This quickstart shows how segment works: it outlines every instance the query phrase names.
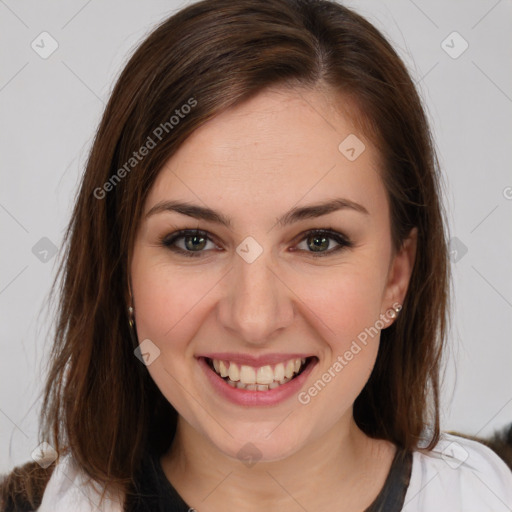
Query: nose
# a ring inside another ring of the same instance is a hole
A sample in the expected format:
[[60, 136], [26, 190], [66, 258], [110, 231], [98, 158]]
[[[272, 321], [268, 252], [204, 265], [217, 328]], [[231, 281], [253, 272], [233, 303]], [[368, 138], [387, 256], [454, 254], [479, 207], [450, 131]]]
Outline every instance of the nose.
[[226, 275], [225, 294], [219, 304], [218, 317], [223, 327], [228, 330], [235, 339], [242, 340], [249, 346], [263, 346], [269, 344], [277, 337], [293, 322], [295, 311], [293, 293], [284, 281], [277, 268], [267, 251], [263, 252], [254, 262], [249, 263], [237, 255], [234, 259], [234, 268]]

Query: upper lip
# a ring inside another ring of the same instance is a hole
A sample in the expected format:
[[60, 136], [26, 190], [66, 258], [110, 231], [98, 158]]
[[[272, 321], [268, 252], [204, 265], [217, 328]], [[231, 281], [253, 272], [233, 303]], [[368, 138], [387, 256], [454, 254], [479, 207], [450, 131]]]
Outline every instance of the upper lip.
[[244, 365], [256, 367], [260, 367], [268, 365], [272, 365], [287, 361], [291, 359], [300, 359], [312, 357], [312, 354], [300, 353], [272, 353], [256, 356], [247, 354], [228, 352], [220, 352], [216, 353], [201, 354], [199, 357], [233, 362], [240, 365]]

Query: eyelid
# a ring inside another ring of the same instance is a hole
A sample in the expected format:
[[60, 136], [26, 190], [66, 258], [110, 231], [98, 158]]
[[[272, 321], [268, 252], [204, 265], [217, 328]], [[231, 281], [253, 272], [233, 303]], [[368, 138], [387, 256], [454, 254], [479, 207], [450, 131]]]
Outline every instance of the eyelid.
[[[294, 238], [294, 242], [295, 246], [310, 236], [318, 235], [317, 236], [325, 235], [329, 239], [333, 240], [339, 245], [327, 251], [321, 251], [317, 252], [311, 251], [294, 249], [294, 252], [302, 252], [315, 257], [319, 257], [328, 256], [346, 248], [352, 248], [354, 244], [349, 237], [337, 230], [331, 227], [324, 228], [314, 228], [303, 231]], [[221, 245], [216, 242], [216, 237], [207, 231], [197, 228], [185, 228], [163, 236], [160, 240], [160, 244], [177, 254], [187, 257], [201, 257], [209, 251], [187, 251], [178, 248], [172, 246], [177, 240], [191, 236], [200, 236], [205, 238], [218, 246]]]

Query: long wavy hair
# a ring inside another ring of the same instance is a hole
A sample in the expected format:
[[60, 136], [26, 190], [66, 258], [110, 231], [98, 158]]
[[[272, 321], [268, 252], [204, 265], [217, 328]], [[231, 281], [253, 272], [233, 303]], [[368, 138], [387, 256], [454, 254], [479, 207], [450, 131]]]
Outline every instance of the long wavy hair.
[[[50, 443], [61, 456], [69, 452], [83, 471], [106, 488], [129, 494], [135, 473], [147, 445], [162, 453], [169, 448], [178, 417], [135, 355], [130, 338], [128, 311], [128, 272], [134, 237], [145, 199], [164, 163], [173, 155], [188, 136], [211, 118], [274, 85], [312, 89], [322, 87], [332, 92], [333, 109], [340, 94], [351, 99], [357, 123], [378, 148], [383, 161], [382, 178], [389, 198], [393, 247], [398, 248], [414, 226], [418, 231], [416, 259], [402, 311], [396, 321], [381, 333], [381, 343], [374, 370], [354, 405], [354, 420], [369, 437], [385, 439], [413, 451], [428, 426], [430, 434], [427, 450], [432, 448], [439, 438], [439, 383], [444, 341], [447, 333], [450, 286], [444, 212], [442, 204], [439, 168], [431, 135], [421, 101], [404, 63], [379, 31], [355, 12], [329, 0], [204, 0], [184, 8], [161, 23], [136, 50], [117, 80], [96, 134], [65, 238], [65, 252], [53, 291], [59, 293], [58, 314], [41, 412], [40, 440]], [[32, 462], [3, 480], [2, 492], [6, 503], [24, 488], [26, 500], [36, 506], [54, 466], [45, 471]], [[126, 166], [135, 151], [148, 143], [148, 136], [157, 144], [144, 157]], [[169, 119], [193, 98], [195, 103], [176, 123]], [[160, 126], [161, 140], [154, 134]]]

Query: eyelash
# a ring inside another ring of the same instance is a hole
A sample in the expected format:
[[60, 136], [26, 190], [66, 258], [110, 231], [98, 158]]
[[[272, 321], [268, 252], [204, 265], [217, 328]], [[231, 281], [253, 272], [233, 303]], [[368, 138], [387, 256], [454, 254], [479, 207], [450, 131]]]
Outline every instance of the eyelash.
[[[311, 230], [303, 233], [299, 243], [312, 236], [325, 236], [329, 239], [335, 240], [340, 246], [326, 251], [316, 253], [312, 251], [299, 250], [308, 253], [315, 258], [328, 256], [338, 252], [343, 249], [353, 247], [354, 244], [346, 237], [340, 233], [330, 228]], [[162, 237], [160, 241], [161, 245], [176, 253], [180, 254], [186, 257], [201, 257], [205, 251], [186, 251], [172, 246], [178, 239], [194, 236], [201, 236], [214, 243], [214, 240], [210, 237], [208, 232], [197, 229], [184, 229]]]

